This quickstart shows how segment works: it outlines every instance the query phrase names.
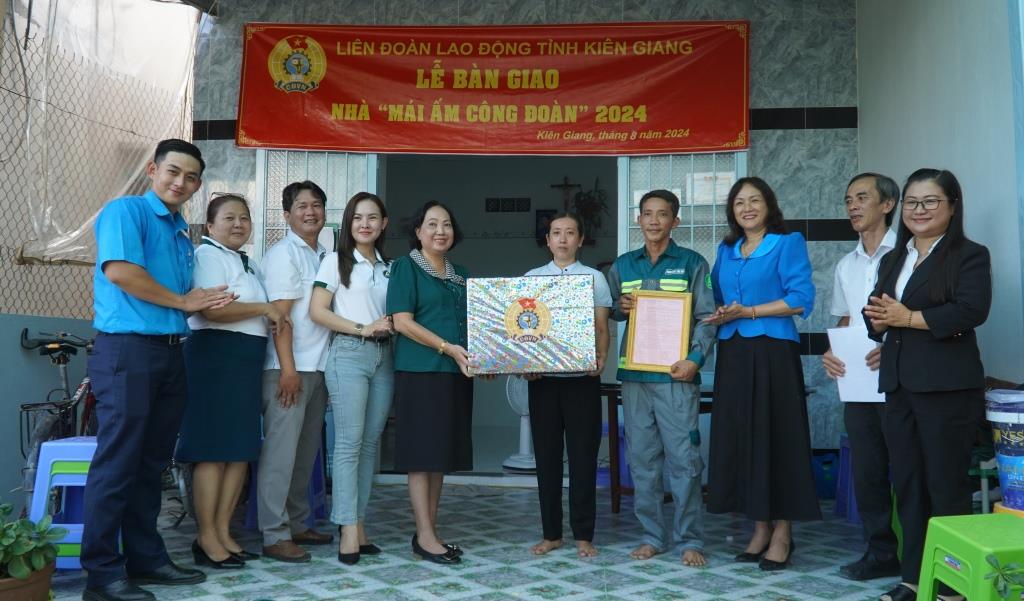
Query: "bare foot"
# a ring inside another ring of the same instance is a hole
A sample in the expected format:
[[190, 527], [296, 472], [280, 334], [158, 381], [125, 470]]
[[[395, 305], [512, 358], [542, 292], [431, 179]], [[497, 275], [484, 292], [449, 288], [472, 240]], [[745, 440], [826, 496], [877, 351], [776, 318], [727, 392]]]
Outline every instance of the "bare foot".
[[701, 551], [690, 549], [683, 551], [681, 561], [684, 566], [695, 567], [702, 567], [708, 565], [705, 557]]
[[583, 558], [594, 557], [598, 555], [598, 551], [590, 541], [576, 541], [576, 545], [578, 557]]
[[631, 552], [630, 555], [633, 559], [642, 560], [646, 560], [651, 558], [660, 552], [650, 544], [642, 544]]
[[562, 539], [553, 540], [543, 539], [541, 542], [531, 547], [531, 552], [535, 555], [544, 555], [551, 551], [562, 547], [563, 543]]

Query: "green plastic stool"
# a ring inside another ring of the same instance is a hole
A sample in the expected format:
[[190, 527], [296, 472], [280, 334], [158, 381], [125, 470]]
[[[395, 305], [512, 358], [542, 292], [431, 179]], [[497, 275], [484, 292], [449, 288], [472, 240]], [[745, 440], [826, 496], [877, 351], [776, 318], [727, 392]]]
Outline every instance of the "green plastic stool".
[[[996, 590], [992, 579], [985, 579], [986, 575], [995, 571], [987, 562], [986, 555], [994, 554], [1002, 566], [1012, 562], [1024, 562], [1024, 520], [1016, 516], [1004, 514], [981, 514], [973, 515], [934, 517], [929, 520], [919, 579], [918, 601], [935, 601], [938, 579], [971, 601], [1002, 601]], [[1020, 589], [1016, 586], [1010, 598], [1019, 598]]]

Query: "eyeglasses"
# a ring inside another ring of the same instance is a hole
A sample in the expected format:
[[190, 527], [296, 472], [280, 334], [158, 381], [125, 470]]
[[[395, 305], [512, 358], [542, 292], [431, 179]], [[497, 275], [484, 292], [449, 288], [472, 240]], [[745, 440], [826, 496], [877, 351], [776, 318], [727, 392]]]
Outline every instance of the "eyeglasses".
[[902, 209], [905, 212], [913, 212], [922, 207], [929, 211], [936, 210], [941, 202], [949, 200], [948, 199], [936, 197], [930, 197], [918, 200], [918, 199], [912, 197], [910, 198], [904, 198]]

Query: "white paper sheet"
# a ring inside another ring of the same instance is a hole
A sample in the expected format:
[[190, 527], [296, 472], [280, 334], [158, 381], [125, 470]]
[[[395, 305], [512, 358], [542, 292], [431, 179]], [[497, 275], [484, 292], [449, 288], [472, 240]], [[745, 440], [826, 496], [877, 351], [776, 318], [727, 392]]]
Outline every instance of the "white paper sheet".
[[885, 402], [885, 395], [878, 392], [878, 372], [867, 367], [865, 359], [866, 355], [876, 347], [876, 343], [868, 337], [865, 329], [857, 327], [827, 329], [832, 353], [845, 364], [845, 375], [837, 380], [840, 400], [844, 402]]

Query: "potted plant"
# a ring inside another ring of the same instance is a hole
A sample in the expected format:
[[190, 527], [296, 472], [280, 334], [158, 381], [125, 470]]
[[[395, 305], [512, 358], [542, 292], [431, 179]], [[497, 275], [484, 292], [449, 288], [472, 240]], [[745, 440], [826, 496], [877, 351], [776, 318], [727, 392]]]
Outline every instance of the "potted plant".
[[13, 507], [9, 504], [1, 504], [0, 509], [0, 601], [47, 601], [50, 597], [50, 585], [58, 550], [56, 544], [68, 534], [66, 528], [52, 527], [52, 516], [46, 516], [36, 524], [27, 519], [10, 519]]
[[573, 203], [573, 210], [583, 221], [585, 244], [591, 245], [596, 243], [596, 237], [602, 225], [602, 216], [609, 214], [606, 191], [600, 188], [598, 177], [596, 179], [592, 190], [578, 192], [575, 196]]

